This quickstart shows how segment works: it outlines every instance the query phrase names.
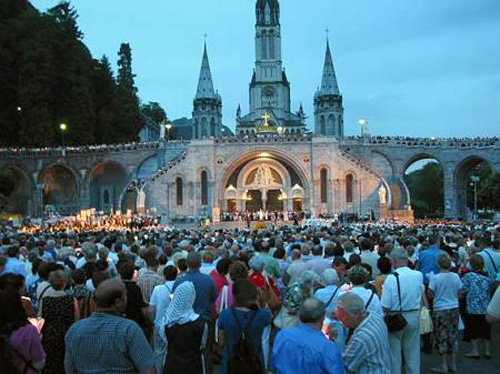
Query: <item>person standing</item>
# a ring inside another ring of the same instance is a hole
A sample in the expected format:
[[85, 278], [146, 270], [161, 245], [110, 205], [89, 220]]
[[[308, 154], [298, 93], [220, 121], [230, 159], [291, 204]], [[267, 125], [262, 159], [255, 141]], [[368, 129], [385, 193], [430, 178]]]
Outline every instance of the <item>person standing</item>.
[[384, 320], [375, 314], [367, 314], [364, 301], [357, 295], [353, 293], [348, 293], [341, 296], [338, 303], [338, 318], [346, 328], [354, 330], [354, 334], [350, 340], [343, 355], [343, 359], [347, 374], [391, 374], [391, 355], [387, 328]]
[[421, 361], [420, 350], [420, 314], [422, 295], [424, 290], [423, 283], [423, 276], [421, 272], [412, 270], [408, 267], [408, 254], [406, 250], [398, 248], [392, 251], [390, 255], [394, 270], [393, 274], [389, 275], [385, 281], [383, 286], [381, 302], [384, 310], [386, 314], [397, 313], [401, 313], [407, 323], [405, 327], [399, 331], [389, 333], [389, 342], [391, 350], [392, 366], [391, 374], [397, 374], [402, 373], [403, 357], [406, 359], [404, 365], [406, 374], [420, 374], [420, 365]]
[[143, 298], [145, 303], [149, 304], [152, 292], [154, 288], [158, 285], [163, 284], [163, 278], [157, 274], [159, 265], [159, 260], [151, 255], [146, 258], [146, 264], [147, 268], [141, 272], [137, 280], [137, 284], [141, 290]]
[[326, 310], [324, 305], [321, 301], [311, 298], [304, 301], [300, 307], [299, 316], [301, 322], [298, 326], [280, 331], [276, 337], [273, 349], [274, 364], [278, 374], [293, 374], [314, 373], [343, 374], [343, 361], [339, 350], [336, 344], [325, 337], [321, 331], [325, 317]]
[[201, 257], [199, 253], [195, 252], [189, 252], [187, 259], [188, 270], [184, 276], [178, 278], [173, 286], [175, 294], [175, 289], [185, 282], [192, 282], [196, 291], [195, 294], [195, 299], [193, 307], [195, 313], [199, 314], [202, 319], [207, 322], [209, 329], [209, 334], [204, 357], [205, 359], [207, 373], [210, 374], [213, 372], [213, 368], [211, 354], [213, 346], [215, 335], [214, 314], [213, 305], [216, 300], [217, 295], [215, 285], [213, 279], [208, 275], [200, 273], [201, 261]]
[[479, 343], [481, 339], [484, 343], [485, 353], [485, 358], [490, 359], [491, 357], [490, 345], [491, 335], [491, 326], [486, 320], [487, 309], [490, 302], [490, 294], [492, 286], [492, 282], [489, 277], [488, 273], [484, 272], [484, 261], [482, 256], [475, 254], [470, 257], [470, 264], [472, 268], [472, 272], [467, 273], [462, 279], [463, 286], [463, 290], [466, 294], [466, 307], [465, 324], [466, 328], [469, 333], [468, 337], [471, 339], [472, 347], [470, 352], [465, 356], [471, 358], [480, 358], [479, 351]]
[[450, 271], [452, 263], [451, 258], [447, 253], [438, 255], [438, 263], [440, 267], [440, 273], [431, 277], [428, 291], [430, 300], [433, 300], [434, 308], [434, 340], [441, 362], [439, 367], [431, 368], [431, 371], [439, 373], [454, 372], [457, 370], [456, 361], [456, 355], [458, 351], [459, 333], [459, 295], [462, 289], [462, 283], [458, 275]]
[[13, 274], [17, 274], [21, 275], [26, 278], [27, 274], [26, 268], [23, 262], [19, 260], [20, 251], [19, 253], [19, 247], [15, 246], [10, 246], [7, 250], [8, 259], [3, 272], [5, 274], [11, 273]]
[[155, 356], [143, 332], [136, 322], [124, 317], [127, 301], [127, 291], [123, 282], [115, 278], [101, 282], [96, 290], [95, 297], [97, 311], [88, 318], [79, 321], [70, 328], [65, 339], [66, 344], [65, 365], [66, 374], [123, 373], [157, 374], [155, 366]]
[[162, 332], [162, 337], [168, 346], [164, 372], [166, 374], [182, 374], [186, 373], [195, 374], [202, 374], [206, 373], [205, 363], [202, 357], [204, 354], [208, 337], [208, 326], [207, 321], [193, 310], [196, 297], [195, 285], [189, 281], [185, 281], [175, 288], [173, 298], [167, 309], [163, 323], [165, 328]]
[[489, 276], [492, 281], [498, 281], [500, 276], [500, 253], [493, 251], [492, 245], [491, 234], [488, 232], [481, 237], [479, 241], [481, 250], [478, 254], [483, 258], [485, 266], [484, 266]]

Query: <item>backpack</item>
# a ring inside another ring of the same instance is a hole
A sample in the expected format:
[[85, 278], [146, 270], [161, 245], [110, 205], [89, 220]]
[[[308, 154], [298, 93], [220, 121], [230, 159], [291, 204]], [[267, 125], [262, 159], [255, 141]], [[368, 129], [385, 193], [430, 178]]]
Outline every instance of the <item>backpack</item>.
[[233, 349], [229, 351], [228, 370], [228, 374], [263, 374], [264, 372], [263, 366], [260, 357], [260, 348], [256, 353], [249, 338], [249, 329], [258, 312], [253, 313], [243, 331], [233, 308], [231, 308], [231, 312], [235, 321], [237, 328], [239, 332], [239, 336]]

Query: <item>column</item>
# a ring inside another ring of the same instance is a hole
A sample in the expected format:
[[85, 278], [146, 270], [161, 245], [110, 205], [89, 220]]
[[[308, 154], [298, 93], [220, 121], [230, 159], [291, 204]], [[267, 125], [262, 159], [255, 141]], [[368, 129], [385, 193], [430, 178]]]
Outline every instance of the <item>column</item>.
[[444, 208], [445, 212], [444, 216], [448, 219], [454, 219], [458, 218], [458, 191], [461, 186], [457, 186], [457, 181], [455, 177], [455, 163], [448, 163], [444, 165]]

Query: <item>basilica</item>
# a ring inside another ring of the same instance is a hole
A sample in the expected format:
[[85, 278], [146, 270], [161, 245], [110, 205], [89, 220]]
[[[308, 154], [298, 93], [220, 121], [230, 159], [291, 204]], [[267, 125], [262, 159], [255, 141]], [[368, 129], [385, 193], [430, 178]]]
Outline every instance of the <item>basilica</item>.
[[255, 67], [249, 87], [250, 112], [244, 115], [239, 107], [236, 114], [236, 128], [234, 136], [222, 124], [222, 98], [214, 88], [206, 45], [204, 49], [198, 86], [193, 105], [190, 142], [180, 156], [171, 161], [147, 180], [141, 190], [143, 195], [140, 210], [154, 209], [171, 217], [181, 217], [207, 215], [217, 218], [221, 213], [267, 211], [308, 212], [313, 215], [341, 213], [378, 216], [386, 214], [390, 191], [389, 184], [379, 173], [344, 151], [341, 146], [344, 136], [343, 103], [336, 76], [330, 47], [327, 41], [322, 82], [314, 97], [314, 133], [306, 132], [305, 114], [301, 106], [296, 112], [292, 111], [290, 85], [284, 69], [281, 50], [280, 4], [278, 0], [258, 0], [256, 4]]

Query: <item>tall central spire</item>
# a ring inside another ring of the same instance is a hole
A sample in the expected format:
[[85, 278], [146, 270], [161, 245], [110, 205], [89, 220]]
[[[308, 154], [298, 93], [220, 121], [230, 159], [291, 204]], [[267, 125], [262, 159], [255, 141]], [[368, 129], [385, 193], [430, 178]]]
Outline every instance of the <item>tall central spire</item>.
[[324, 95], [340, 95], [340, 93], [334, 68], [332, 56], [328, 38], [327, 41], [325, 58], [321, 88], [320, 92]]
[[201, 68], [199, 80], [198, 87], [196, 95], [196, 99], [205, 98], [215, 98], [216, 96], [214, 89], [207, 50], [206, 41], [204, 45], [204, 50]]

